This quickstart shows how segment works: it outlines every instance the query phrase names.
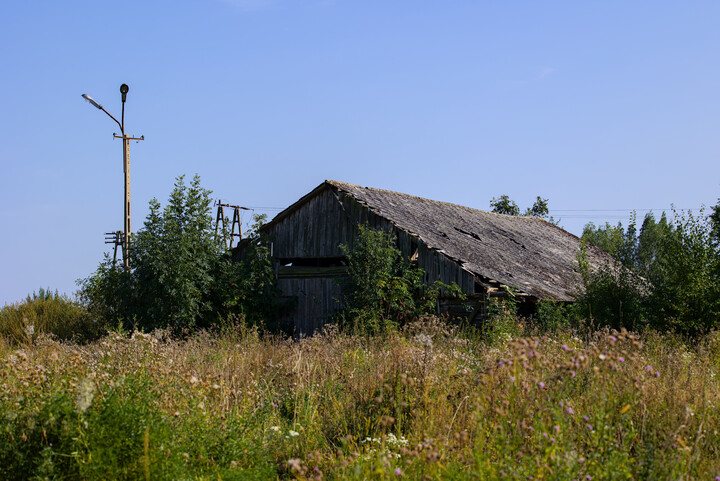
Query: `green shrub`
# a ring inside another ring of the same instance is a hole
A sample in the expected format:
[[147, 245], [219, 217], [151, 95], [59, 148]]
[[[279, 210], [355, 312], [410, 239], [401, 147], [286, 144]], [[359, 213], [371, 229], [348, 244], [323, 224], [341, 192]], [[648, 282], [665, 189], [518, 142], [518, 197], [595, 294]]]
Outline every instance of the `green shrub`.
[[80, 303], [73, 301], [67, 297], [41, 288], [38, 292], [28, 296], [25, 301], [5, 306], [0, 310], [0, 334], [13, 344], [32, 342], [39, 336], [43, 334], [53, 335], [60, 340], [74, 340], [82, 342], [96, 339], [106, 332], [106, 327], [104, 323], [91, 315]]
[[485, 342], [491, 345], [501, 345], [522, 334], [523, 327], [518, 316], [518, 302], [512, 289], [506, 288], [505, 295], [500, 297], [493, 297], [488, 300], [487, 311], [487, 317], [483, 320], [482, 327], [482, 332]]
[[572, 314], [572, 307], [566, 303], [549, 300], [542, 300], [538, 303], [535, 315], [535, 323], [541, 333], [555, 333], [570, 326]]
[[456, 284], [448, 285], [438, 282], [428, 285], [423, 282], [424, 270], [414, 266], [405, 258], [396, 246], [396, 238], [390, 233], [361, 225], [352, 248], [347, 245], [341, 245], [341, 249], [347, 257], [349, 278], [343, 282], [343, 290], [345, 306], [344, 319], [352, 324], [361, 331], [369, 333], [379, 333], [395, 328], [422, 315], [436, 312], [438, 299], [442, 295], [462, 298], [462, 293]]

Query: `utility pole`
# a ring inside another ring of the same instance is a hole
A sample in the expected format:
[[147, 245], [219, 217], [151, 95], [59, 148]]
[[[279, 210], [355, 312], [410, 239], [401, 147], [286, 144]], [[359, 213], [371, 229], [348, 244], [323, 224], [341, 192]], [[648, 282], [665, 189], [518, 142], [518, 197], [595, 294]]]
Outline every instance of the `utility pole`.
[[[125, 134], [124, 125], [124, 116], [125, 104], [129, 88], [127, 84], [122, 84], [120, 87], [122, 106], [121, 122], [119, 121], [87, 94], [82, 94], [82, 97], [94, 106], [104, 112], [120, 126], [121, 135], [113, 134], [113, 138], [118, 138], [123, 140], [123, 160], [124, 182], [124, 200], [123, 204], [124, 216], [124, 225], [122, 241], [123, 263], [126, 270], [130, 271], [130, 255], [131, 215], [130, 165], [129, 146], [131, 140], [139, 141], [144, 139], [144, 135], [139, 138], [135, 138]], [[117, 236], [115, 241], [117, 249]]]

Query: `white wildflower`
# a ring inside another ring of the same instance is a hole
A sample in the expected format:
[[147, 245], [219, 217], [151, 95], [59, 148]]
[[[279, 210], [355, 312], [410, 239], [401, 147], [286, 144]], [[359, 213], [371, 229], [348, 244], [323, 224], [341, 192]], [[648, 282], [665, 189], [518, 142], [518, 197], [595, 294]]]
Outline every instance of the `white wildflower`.
[[429, 335], [425, 334], [419, 334], [414, 337], [415, 341], [419, 343], [421, 345], [426, 348], [431, 349], [433, 346], [432, 338]]
[[85, 412], [91, 404], [94, 396], [94, 392], [95, 388], [94, 384], [91, 380], [86, 378], [82, 382], [78, 393], [77, 400], [77, 406], [79, 412]]

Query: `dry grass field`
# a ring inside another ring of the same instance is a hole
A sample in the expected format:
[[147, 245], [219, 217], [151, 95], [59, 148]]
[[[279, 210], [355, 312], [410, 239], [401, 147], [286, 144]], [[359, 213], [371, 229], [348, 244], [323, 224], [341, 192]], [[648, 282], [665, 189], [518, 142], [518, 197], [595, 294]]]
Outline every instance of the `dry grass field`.
[[516, 338], [492, 345], [431, 318], [384, 337], [344, 335], [331, 327], [315, 337], [294, 341], [239, 327], [220, 334], [198, 333], [185, 340], [172, 340], [163, 332], [127, 335], [114, 334], [84, 345], [39, 336], [17, 345], [0, 336], [0, 479], [408, 479], [707, 480], [720, 479], [720, 336], [716, 333], [690, 347], [669, 336], [604, 331], [582, 335], [568, 330], [549, 337]]

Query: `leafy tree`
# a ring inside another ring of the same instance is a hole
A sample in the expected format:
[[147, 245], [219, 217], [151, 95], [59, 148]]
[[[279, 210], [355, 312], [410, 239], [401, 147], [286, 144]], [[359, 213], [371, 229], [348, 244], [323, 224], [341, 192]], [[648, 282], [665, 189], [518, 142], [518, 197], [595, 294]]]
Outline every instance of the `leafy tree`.
[[656, 221], [652, 213], [646, 214], [638, 235], [635, 212], [632, 214], [626, 230], [620, 221], [616, 226], [612, 226], [608, 223], [600, 227], [596, 227], [592, 222], [587, 224], [583, 230], [582, 239], [609, 253], [622, 262], [624, 266], [633, 270], [644, 276], [648, 276], [657, 258], [659, 246], [665, 236], [672, 235], [673, 226], [667, 222], [666, 213], [662, 214], [660, 220]]
[[213, 310], [208, 296], [214, 285], [213, 273], [217, 270], [223, 251], [222, 239], [216, 236], [212, 227], [211, 209], [212, 205], [211, 192], [201, 187], [199, 177], [195, 175], [188, 189], [182, 176], [177, 181], [165, 208], [161, 210], [161, 204], [154, 198], [150, 203], [150, 212], [143, 229], [133, 239], [131, 264], [134, 268], [133, 275], [136, 280], [134, 287], [136, 315], [141, 317], [145, 328], [163, 327], [169, 324], [175, 328], [193, 327], [202, 319], [206, 319]]
[[668, 237], [674, 235], [674, 226], [670, 222], [669, 224], [665, 213], [663, 211], [659, 221], [656, 221], [652, 213], [648, 213], [645, 217], [638, 236], [637, 237], [637, 246], [634, 253], [634, 263], [635, 267], [640, 274], [645, 277], [652, 276], [651, 272], [655, 267], [661, 253], [662, 244], [666, 241]]
[[720, 197], [717, 204], [712, 207], [712, 212], [709, 217], [711, 222], [712, 228], [712, 235], [715, 243], [720, 243]]
[[502, 214], [516, 216], [520, 216], [520, 209], [514, 201], [510, 199], [508, 195], [501, 195], [500, 198], [494, 198], [490, 201], [490, 205], [492, 208], [492, 212]]
[[[130, 253], [133, 270], [129, 272], [115, 266], [107, 255], [94, 274], [81, 281], [82, 296], [91, 311], [112, 322], [147, 329], [170, 327], [177, 331], [189, 328], [209, 326], [222, 317], [243, 314], [256, 318], [258, 302], [255, 296], [258, 288], [272, 305], [272, 289], [266, 286], [274, 277], [265, 270], [249, 273], [244, 264], [235, 265], [226, 249], [223, 234], [216, 234], [212, 224], [210, 191], [201, 187], [199, 177], [195, 176], [187, 187], [182, 176], [178, 178], [165, 208], [154, 198], [150, 203], [150, 210], [143, 229], [133, 236]], [[249, 261], [253, 269], [257, 267], [259, 253]]]
[[548, 217], [549, 213], [548, 203], [548, 199], [544, 199], [539, 196], [537, 196], [536, 200], [531, 208], [526, 208], [525, 216], [531, 216], [544, 218]]

